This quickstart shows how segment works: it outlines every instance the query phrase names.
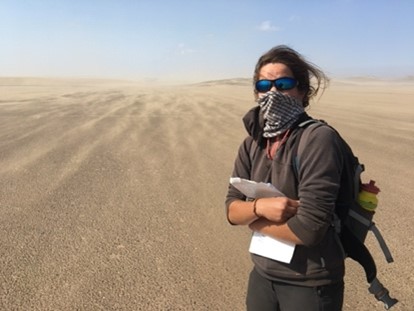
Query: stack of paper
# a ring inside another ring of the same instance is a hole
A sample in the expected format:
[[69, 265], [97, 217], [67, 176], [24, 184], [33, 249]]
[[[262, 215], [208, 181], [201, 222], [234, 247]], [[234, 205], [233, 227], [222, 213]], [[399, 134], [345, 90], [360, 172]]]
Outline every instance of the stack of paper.
[[[249, 252], [275, 260], [290, 264], [295, 248], [295, 244], [275, 239], [264, 235], [258, 232], [254, 232], [250, 244]], [[230, 178], [230, 183], [247, 197], [253, 199], [258, 198], [283, 196], [285, 195], [281, 192], [270, 183], [256, 182], [236, 177]]]

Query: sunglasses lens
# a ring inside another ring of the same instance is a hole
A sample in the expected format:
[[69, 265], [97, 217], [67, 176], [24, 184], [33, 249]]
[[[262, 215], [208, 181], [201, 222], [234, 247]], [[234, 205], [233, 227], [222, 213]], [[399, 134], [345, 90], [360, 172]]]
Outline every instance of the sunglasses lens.
[[289, 90], [297, 86], [297, 80], [293, 78], [287, 77], [283, 77], [275, 80], [261, 80], [257, 81], [255, 87], [256, 87], [256, 91], [260, 93], [264, 93], [270, 91], [273, 86], [275, 86], [278, 91], [282, 91]]
[[283, 77], [285, 78], [276, 79], [275, 81], [275, 85], [278, 90], [289, 90], [293, 88], [297, 85], [297, 81], [295, 79], [287, 77]]
[[261, 93], [267, 92], [272, 88], [273, 84], [271, 80], [259, 80], [258, 82], [257, 80], [255, 87], [256, 85], [256, 90]]

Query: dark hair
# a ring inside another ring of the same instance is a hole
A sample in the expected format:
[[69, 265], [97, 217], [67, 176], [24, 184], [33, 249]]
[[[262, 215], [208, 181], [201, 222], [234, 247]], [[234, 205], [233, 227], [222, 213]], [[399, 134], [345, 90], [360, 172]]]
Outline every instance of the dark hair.
[[[298, 90], [304, 94], [303, 105], [306, 108], [309, 104], [309, 100], [316, 95], [321, 88], [324, 89], [327, 85], [329, 81], [328, 77], [315, 65], [305, 60], [305, 58], [297, 52], [289, 47], [284, 45], [280, 45], [271, 49], [260, 57], [256, 65], [253, 78], [253, 86], [258, 81], [260, 69], [265, 65], [272, 63], [281, 63], [289, 67], [293, 74], [294, 78], [298, 80]], [[311, 82], [312, 78], [316, 79], [312, 86]], [[255, 89], [255, 93], [257, 96], [257, 92]]]

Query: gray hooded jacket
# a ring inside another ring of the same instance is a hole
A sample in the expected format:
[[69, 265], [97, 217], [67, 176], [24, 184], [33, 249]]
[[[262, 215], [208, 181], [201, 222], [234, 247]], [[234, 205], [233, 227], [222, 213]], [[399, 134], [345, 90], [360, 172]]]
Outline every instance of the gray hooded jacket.
[[[278, 150], [273, 160], [268, 159], [266, 151], [266, 141], [262, 136], [263, 122], [258, 106], [249, 111], [243, 119], [244, 123], [249, 135], [240, 146], [233, 170], [232, 177], [238, 177], [261, 182], [271, 182], [289, 198], [300, 200], [300, 205], [296, 214], [286, 222], [293, 233], [305, 244], [296, 246], [291, 263], [287, 264], [253, 254], [251, 254], [256, 269], [263, 276], [271, 280], [306, 286], [318, 286], [334, 283], [342, 280], [344, 275], [344, 254], [337, 235], [333, 226], [333, 214], [340, 184], [341, 172], [343, 165], [343, 158], [337, 134], [327, 126], [306, 129], [301, 138], [300, 165], [297, 175], [293, 170], [293, 154], [292, 147], [295, 142], [296, 133], [294, 125], [286, 142]], [[226, 209], [235, 200], [247, 200], [245, 196], [230, 184], [226, 200]], [[297, 123], [310, 118], [305, 112]]]

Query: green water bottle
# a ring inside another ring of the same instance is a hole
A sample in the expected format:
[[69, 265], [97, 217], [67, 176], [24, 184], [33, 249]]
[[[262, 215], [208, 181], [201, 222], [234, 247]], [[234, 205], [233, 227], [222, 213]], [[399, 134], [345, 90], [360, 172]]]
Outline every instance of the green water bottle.
[[380, 190], [376, 185], [375, 187], [375, 181], [371, 180], [368, 184], [362, 184], [361, 186], [361, 190], [358, 196], [358, 201], [361, 206], [362, 207], [366, 210], [372, 212], [374, 212], [378, 204], [377, 194], [381, 191]]

